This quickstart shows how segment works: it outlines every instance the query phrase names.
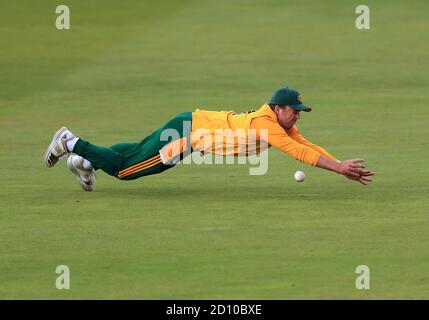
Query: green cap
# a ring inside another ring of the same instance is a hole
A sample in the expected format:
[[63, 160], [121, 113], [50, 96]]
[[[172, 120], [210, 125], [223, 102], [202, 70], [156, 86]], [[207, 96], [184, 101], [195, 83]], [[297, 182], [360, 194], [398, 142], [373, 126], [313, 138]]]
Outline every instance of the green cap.
[[272, 96], [268, 103], [268, 104], [281, 105], [287, 105], [291, 107], [296, 110], [301, 111], [309, 112], [313, 109], [303, 104], [302, 105], [302, 100], [300, 95], [299, 92], [294, 89], [287, 87], [283, 88], [281, 88], [275, 91]]

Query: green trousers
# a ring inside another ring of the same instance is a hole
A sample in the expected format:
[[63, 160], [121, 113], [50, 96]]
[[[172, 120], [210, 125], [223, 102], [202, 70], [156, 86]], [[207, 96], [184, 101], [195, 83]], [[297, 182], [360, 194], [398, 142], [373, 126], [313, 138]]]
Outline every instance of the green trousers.
[[110, 147], [100, 147], [82, 139], [78, 140], [73, 150], [74, 153], [90, 161], [95, 170], [100, 169], [110, 175], [118, 178], [122, 180], [132, 180], [144, 176], [159, 173], [173, 167], [179, 161], [188, 155], [192, 151], [190, 146], [186, 149], [190, 152], [181, 153], [175, 161], [166, 163], [160, 155], [160, 150], [165, 146], [179, 139], [186, 137], [186, 141], [190, 144], [190, 136], [192, 125], [192, 112], [185, 112], [178, 115], [169, 121], [163, 126], [148, 136], [138, 143], [122, 143], [116, 144]]

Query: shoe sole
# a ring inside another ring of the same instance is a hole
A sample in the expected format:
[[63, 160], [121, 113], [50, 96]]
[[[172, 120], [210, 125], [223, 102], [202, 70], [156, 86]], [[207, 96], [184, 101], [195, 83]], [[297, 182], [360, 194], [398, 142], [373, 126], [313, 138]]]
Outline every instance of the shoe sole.
[[44, 161], [47, 167], [53, 167], [58, 161], [58, 160], [54, 162], [50, 165], [48, 161], [53, 149], [58, 142], [61, 137], [61, 136], [63, 132], [69, 130], [65, 127], [62, 127], [56, 132], [53, 138], [51, 143], [47, 149], [47, 150], [45, 154]]
[[69, 160], [73, 158], [69, 158], [69, 159], [67, 159], [67, 166], [74, 175], [75, 175], [76, 179], [83, 190], [88, 192], [93, 191], [93, 186], [86, 183], [80, 178], [80, 174], [79, 173], [74, 166], [69, 163]]

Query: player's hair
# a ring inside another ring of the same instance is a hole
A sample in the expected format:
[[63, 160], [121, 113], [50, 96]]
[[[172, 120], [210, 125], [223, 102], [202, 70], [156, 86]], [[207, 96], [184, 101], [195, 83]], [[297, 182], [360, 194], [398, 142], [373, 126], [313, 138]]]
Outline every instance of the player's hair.
[[[279, 104], [268, 104], [272, 111], [273, 110], [274, 111], [275, 106]], [[280, 108], [284, 108], [288, 105], [279, 105]]]

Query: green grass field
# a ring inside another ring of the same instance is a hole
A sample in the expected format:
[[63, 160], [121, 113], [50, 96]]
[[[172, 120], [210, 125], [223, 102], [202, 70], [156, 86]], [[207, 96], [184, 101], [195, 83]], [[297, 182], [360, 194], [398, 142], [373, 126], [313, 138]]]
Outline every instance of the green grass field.
[[[0, 299], [244, 299], [429, 299], [429, 207], [428, 198], [429, 46], [427, 41], [429, 1], [365, 1], [371, 10], [371, 30], [358, 31], [355, 27], [357, 1], [196, 1], [68, 1], [71, 12], [71, 30], [57, 31], [55, 8], [60, 2], [20, 0], [0, 3], [0, 158], [2, 166], [0, 193]], [[250, 177], [247, 165], [179, 166], [164, 173], [128, 182], [118, 181], [99, 171], [95, 192], [83, 193], [62, 160], [54, 169], [46, 169], [42, 158], [54, 132], [65, 124], [76, 134], [102, 146], [124, 141], [139, 141], [179, 112], [200, 109], [245, 111], [262, 105], [276, 88], [287, 85], [299, 89], [314, 112], [302, 116], [299, 126], [305, 136], [343, 160], [362, 156], [376, 173], [373, 184], [366, 187], [329, 172], [304, 165], [275, 150], [270, 150], [268, 174]], [[71, 290], [55, 289], [55, 267], [64, 264], [71, 268]], [[371, 290], [355, 289], [355, 267], [366, 264], [371, 270]], [[292, 176], [298, 168], [307, 172], [306, 182], [296, 183]]]

